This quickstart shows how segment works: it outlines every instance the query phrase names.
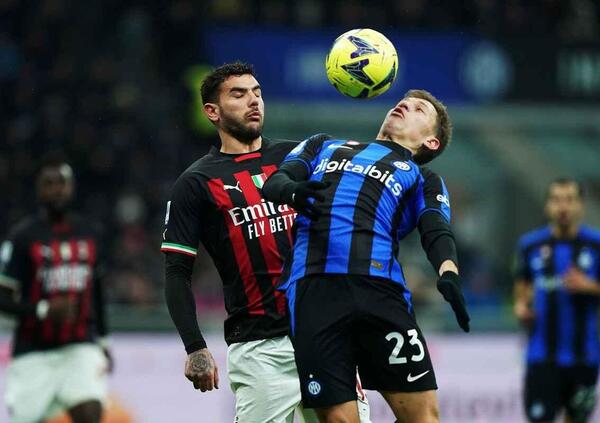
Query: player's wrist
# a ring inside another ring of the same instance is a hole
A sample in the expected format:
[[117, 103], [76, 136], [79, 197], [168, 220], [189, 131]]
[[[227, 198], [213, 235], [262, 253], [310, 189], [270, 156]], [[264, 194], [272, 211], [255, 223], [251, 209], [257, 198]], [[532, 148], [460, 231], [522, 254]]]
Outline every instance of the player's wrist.
[[46, 300], [40, 300], [36, 305], [35, 312], [36, 316], [39, 320], [43, 320], [47, 318], [49, 311], [50, 306], [48, 301]]
[[297, 187], [297, 183], [295, 182], [290, 182], [283, 188], [282, 193], [282, 202], [286, 204], [293, 205], [296, 198], [295, 197]]
[[193, 353], [199, 350], [207, 348], [207, 344], [203, 338], [202, 340], [196, 341], [192, 343], [185, 346], [185, 349], [188, 355]]
[[446, 281], [452, 283], [452, 284], [460, 287], [460, 277], [456, 272], [449, 270], [445, 270], [447, 271], [442, 272], [438, 281], [439, 282]]
[[442, 276], [446, 273], [452, 273], [458, 276], [459, 271], [457, 266], [453, 260], [449, 259], [445, 259], [440, 265], [438, 271], [438, 275]]

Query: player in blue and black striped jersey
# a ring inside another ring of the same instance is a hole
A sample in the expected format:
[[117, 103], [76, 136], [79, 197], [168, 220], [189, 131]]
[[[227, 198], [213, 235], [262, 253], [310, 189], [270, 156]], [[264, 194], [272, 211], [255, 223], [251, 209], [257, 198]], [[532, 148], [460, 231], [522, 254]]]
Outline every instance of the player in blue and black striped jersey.
[[299, 214], [295, 222], [296, 240], [292, 254], [286, 259], [281, 288], [286, 290], [290, 312], [291, 327], [304, 405], [316, 409], [322, 421], [358, 422], [353, 376], [357, 365], [365, 388], [381, 391], [399, 421], [438, 422], [437, 385], [424, 338], [416, 322], [410, 294], [398, 258], [400, 241], [417, 226], [421, 232], [422, 244], [439, 277], [438, 288], [453, 307], [460, 325], [465, 331], [469, 330], [469, 321], [460, 287], [454, 239], [449, 225], [450, 211], [449, 196], [442, 178], [420, 166], [442, 153], [450, 140], [451, 126], [445, 106], [426, 91], [412, 90], [388, 112], [376, 140], [369, 142], [333, 139], [327, 136], [313, 136], [291, 151], [280, 168], [264, 185], [263, 194], [271, 201], [290, 204]]
[[545, 209], [549, 225], [525, 234], [518, 243], [514, 292], [515, 296], [514, 314], [528, 330], [529, 339], [526, 357], [527, 369], [525, 380], [525, 403], [527, 416], [531, 422], [551, 422], [562, 409], [566, 409], [567, 422], [587, 422], [596, 402], [596, 386], [600, 361], [600, 346], [598, 334], [598, 306], [600, 295], [600, 231], [580, 224], [583, 212], [582, 188], [577, 181], [570, 179], [558, 179], [549, 185]]

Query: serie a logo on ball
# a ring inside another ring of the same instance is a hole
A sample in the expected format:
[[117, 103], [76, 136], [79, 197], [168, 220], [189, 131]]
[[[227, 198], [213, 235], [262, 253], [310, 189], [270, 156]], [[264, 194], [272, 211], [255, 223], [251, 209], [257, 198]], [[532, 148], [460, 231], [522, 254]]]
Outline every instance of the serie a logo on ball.
[[370, 29], [356, 29], [344, 33], [336, 39], [326, 59], [326, 71], [329, 82], [341, 93], [352, 98], [373, 98], [383, 93], [389, 89], [396, 78], [398, 67], [398, 59], [396, 51], [393, 45], [385, 36], [378, 32]]

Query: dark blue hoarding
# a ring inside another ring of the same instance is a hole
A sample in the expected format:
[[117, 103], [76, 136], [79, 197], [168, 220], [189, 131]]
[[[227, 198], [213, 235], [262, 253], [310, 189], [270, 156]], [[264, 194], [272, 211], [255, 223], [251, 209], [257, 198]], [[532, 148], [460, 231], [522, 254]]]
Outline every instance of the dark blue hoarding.
[[[503, 97], [512, 79], [512, 66], [504, 51], [495, 44], [470, 34], [444, 34], [402, 33], [390, 31], [384, 33], [396, 47], [399, 59], [399, 69], [397, 78], [391, 89], [380, 97], [370, 101], [394, 101], [410, 88], [425, 88], [448, 103], [459, 103], [487, 101]], [[204, 32], [204, 52], [212, 66], [240, 59], [254, 64], [266, 96], [270, 99], [278, 99], [291, 101], [316, 100], [341, 100], [345, 99], [327, 81], [324, 65], [326, 55], [335, 38], [344, 31], [305, 31], [285, 29], [259, 31], [246, 28], [214, 28]]]

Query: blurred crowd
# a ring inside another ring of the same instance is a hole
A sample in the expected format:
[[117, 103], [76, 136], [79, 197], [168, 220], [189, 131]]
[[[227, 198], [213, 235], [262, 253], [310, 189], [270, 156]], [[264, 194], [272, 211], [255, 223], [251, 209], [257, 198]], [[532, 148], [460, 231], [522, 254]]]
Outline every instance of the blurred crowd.
[[600, 8], [595, 0], [446, 0], [338, 0], [332, 1], [310, 0], [212, 0], [207, 8], [210, 22], [217, 24], [255, 24], [263, 26], [279, 26], [312, 27], [335, 26], [347, 28], [364, 27], [382, 28], [389, 27], [410, 30], [450, 30], [473, 31], [489, 36], [534, 35], [553, 35], [566, 40], [582, 39], [593, 40], [599, 33]]
[[77, 182], [76, 209], [105, 225], [110, 241], [106, 247], [111, 253], [111, 301], [151, 305], [161, 301], [162, 258], [158, 250], [166, 195], [174, 177], [187, 165], [190, 159], [206, 151], [205, 144], [195, 142], [187, 127], [187, 94], [173, 63], [168, 60], [171, 50], [185, 56], [186, 47], [169, 45], [168, 40], [184, 39], [193, 45], [192, 38], [178, 33], [181, 29], [176, 11], [157, 22], [156, 17], [160, 12], [139, 4], [118, 1], [74, 2], [55, 0], [36, 2], [4, 1], [0, 2], [0, 90], [2, 118], [0, 122], [0, 184], [3, 202], [0, 212], [2, 237], [10, 226], [24, 215], [35, 210], [35, 193], [31, 188], [37, 163], [45, 153], [59, 151], [68, 157], [74, 168]]
[[[2, 195], [0, 237], [18, 220], [35, 209], [33, 174], [39, 158], [48, 152], [60, 150], [71, 160], [77, 179], [76, 209], [104, 223], [108, 232], [112, 265], [110, 301], [151, 306], [162, 302], [162, 257], [158, 252], [165, 202], [174, 179], [192, 160], [205, 152], [216, 137], [193, 132], [189, 121], [191, 94], [183, 81], [185, 69], [204, 60], [200, 50], [202, 29], [209, 25], [279, 26], [306, 27], [338, 26], [342, 28], [391, 26], [408, 30], [444, 30], [477, 31], [489, 35], [553, 34], [565, 40], [598, 38], [599, 7], [593, 0], [508, 0], [471, 0], [463, 1], [405, 0], [339, 1], [293, 0], [128, 1], [112, 0], [81, 2], [62, 0], [43, 0], [35, 2], [0, 0], [0, 188]], [[199, 264], [202, 298], [210, 304], [220, 302], [220, 282], [203, 254]]]

